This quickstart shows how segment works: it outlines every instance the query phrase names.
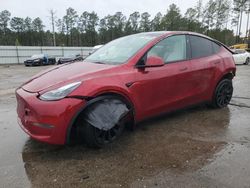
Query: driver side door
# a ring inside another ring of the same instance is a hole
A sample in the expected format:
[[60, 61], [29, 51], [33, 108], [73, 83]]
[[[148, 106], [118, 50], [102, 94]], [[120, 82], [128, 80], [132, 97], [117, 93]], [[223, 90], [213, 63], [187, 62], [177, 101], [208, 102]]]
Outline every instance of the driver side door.
[[[190, 102], [186, 99], [191, 95], [190, 88], [192, 85], [190, 81], [191, 74], [189, 58], [190, 51], [188, 46], [187, 39], [186, 35], [174, 35], [176, 36], [171, 36], [164, 39], [158, 43], [149, 50], [144, 58], [146, 59], [151, 56], [156, 56], [162, 58], [165, 62], [164, 66], [157, 67], [153, 67], [137, 68], [136, 77], [136, 81], [131, 89], [137, 102], [136, 106], [139, 109], [137, 115], [136, 114], [138, 120], [183, 107]], [[145, 59], [145, 66], [147, 62]]]

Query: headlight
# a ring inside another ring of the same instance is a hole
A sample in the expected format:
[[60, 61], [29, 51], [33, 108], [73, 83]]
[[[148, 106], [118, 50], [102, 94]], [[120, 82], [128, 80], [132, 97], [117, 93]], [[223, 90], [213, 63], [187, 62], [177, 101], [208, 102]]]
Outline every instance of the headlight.
[[82, 83], [80, 82], [75, 82], [70, 84], [69, 84], [54, 90], [49, 91], [43, 94], [39, 97], [42, 100], [49, 101], [58, 100], [64, 98], [74, 90]]
[[34, 62], [39, 62], [40, 60], [41, 59], [38, 59], [34, 60]]

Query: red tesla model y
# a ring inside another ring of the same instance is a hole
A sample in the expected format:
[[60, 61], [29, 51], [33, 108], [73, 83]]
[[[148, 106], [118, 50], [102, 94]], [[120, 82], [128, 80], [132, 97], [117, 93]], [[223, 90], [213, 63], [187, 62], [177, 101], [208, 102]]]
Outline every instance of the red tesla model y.
[[105, 45], [89, 56], [82, 62], [70, 63], [51, 68], [36, 75], [16, 90], [18, 121], [23, 130], [34, 139], [53, 144], [66, 144], [77, 138], [86, 142], [89, 146], [100, 147], [113, 141], [119, 136], [128, 122], [133, 125], [144, 119], [192, 105], [204, 102], [218, 108], [222, 108], [228, 105], [231, 99], [233, 91], [232, 81], [236, 70], [231, 51], [223, 44], [211, 38], [200, 34], [189, 32], [149, 32], [131, 35], [117, 39]]

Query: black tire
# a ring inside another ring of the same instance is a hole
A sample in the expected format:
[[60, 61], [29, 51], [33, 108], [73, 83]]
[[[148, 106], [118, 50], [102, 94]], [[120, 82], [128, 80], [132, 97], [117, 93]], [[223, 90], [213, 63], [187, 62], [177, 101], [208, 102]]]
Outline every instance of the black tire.
[[84, 122], [84, 127], [83, 125], [80, 129], [82, 138], [85, 140], [83, 140], [87, 145], [88, 147], [95, 148], [100, 148], [111, 143], [119, 138], [123, 131], [125, 126], [124, 122], [119, 122], [116, 126], [111, 129], [107, 131], [101, 130], [93, 126], [87, 122]]
[[233, 90], [232, 80], [228, 79], [224, 79], [220, 81], [215, 90], [212, 102], [212, 106], [216, 108], [223, 108], [227, 106], [230, 102], [231, 98], [232, 98]]
[[250, 63], [250, 58], [248, 57], [245, 62], [244, 64], [247, 65]]
[[101, 130], [95, 127], [89, 123], [85, 120], [86, 116], [85, 112], [81, 117], [80, 120], [78, 127], [77, 125], [78, 139], [81, 143], [82, 142], [86, 143], [88, 147], [95, 148], [100, 148], [111, 143], [117, 139], [119, 138], [119, 137], [122, 133], [125, 127], [126, 121], [127, 121], [127, 117], [122, 118], [114, 127], [109, 130], [105, 131], [106, 130]]

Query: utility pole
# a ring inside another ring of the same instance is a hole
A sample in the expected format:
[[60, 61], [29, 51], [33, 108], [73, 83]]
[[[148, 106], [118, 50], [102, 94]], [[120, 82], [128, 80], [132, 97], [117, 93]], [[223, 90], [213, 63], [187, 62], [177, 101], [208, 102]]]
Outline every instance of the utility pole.
[[246, 36], [245, 36], [248, 44], [249, 29], [249, 20], [250, 8], [250, 4], [248, 1], [247, 8], [247, 19], [246, 32]]
[[247, 15], [247, 19], [246, 32], [246, 40], [248, 38], [249, 26], [249, 11], [248, 9]]
[[50, 10], [50, 14], [51, 18], [50, 16], [52, 27], [53, 41], [53, 45], [56, 46], [56, 42], [55, 29], [55, 18], [56, 20], [55, 15], [56, 12], [52, 9]]
[[238, 37], [239, 27], [239, 23], [240, 13], [238, 13], [237, 19], [237, 23], [236, 32], [235, 43], [238, 43]]
[[240, 40], [241, 31], [242, 21], [243, 9], [242, 11], [243, 8], [241, 6], [240, 14], [240, 18], [239, 29], [238, 34]]

